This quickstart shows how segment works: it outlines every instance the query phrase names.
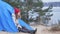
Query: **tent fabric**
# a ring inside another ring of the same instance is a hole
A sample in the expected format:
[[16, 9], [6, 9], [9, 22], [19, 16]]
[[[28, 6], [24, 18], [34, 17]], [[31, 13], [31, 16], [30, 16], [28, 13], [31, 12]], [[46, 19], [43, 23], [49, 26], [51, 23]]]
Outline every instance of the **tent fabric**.
[[0, 1], [0, 5], [2, 8], [2, 6], [10, 12], [8, 13], [12, 13], [10, 14], [14, 13], [14, 9], [15, 8], [11, 7], [12, 6], [3, 1]]
[[21, 26], [26, 28], [27, 30], [32, 31], [34, 30], [31, 26], [25, 23], [22, 19], [18, 19], [18, 21]]
[[2, 1], [0, 1], [0, 31], [3, 30], [7, 31], [8, 32], [18, 32], [18, 30], [14, 23], [13, 19], [12, 18], [12, 13], [14, 13], [14, 9], [8, 4]]

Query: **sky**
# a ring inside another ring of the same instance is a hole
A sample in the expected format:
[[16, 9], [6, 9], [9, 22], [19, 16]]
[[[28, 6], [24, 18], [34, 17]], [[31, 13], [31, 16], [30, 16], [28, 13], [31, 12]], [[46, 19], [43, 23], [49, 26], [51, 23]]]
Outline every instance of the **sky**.
[[60, 2], [60, 0], [41, 0], [44, 2]]

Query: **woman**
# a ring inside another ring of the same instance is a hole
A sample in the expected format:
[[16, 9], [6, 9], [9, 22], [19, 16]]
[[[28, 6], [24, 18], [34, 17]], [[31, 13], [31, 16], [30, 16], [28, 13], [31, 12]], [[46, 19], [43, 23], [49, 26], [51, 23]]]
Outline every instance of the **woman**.
[[14, 21], [15, 19], [15, 24], [17, 27], [18, 29], [18, 27], [22, 28], [18, 22], [18, 19], [21, 19], [21, 13], [20, 15], [21, 11], [19, 8], [15, 7], [14, 10], [15, 10], [14, 14], [15, 12], [15, 16], [14, 19], [15, 17]]

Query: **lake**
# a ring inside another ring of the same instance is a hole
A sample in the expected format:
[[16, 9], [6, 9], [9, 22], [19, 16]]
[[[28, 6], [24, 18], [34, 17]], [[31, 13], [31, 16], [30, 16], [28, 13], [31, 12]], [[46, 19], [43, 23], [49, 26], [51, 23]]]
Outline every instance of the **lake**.
[[[52, 11], [51, 13], [54, 15], [52, 17], [51, 15], [51, 19], [48, 24], [48, 25], [57, 24], [58, 24], [58, 20], [60, 20], [60, 7], [54, 7], [53, 6]], [[45, 6], [44, 8], [46, 8]]]

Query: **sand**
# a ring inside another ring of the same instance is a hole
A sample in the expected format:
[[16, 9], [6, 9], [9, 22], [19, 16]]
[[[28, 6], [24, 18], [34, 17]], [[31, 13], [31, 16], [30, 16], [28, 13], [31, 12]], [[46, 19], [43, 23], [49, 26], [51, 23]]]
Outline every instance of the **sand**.
[[[56, 32], [50, 31], [48, 31], [47, 27], [39, 25], [35, 26], [32, 27], [37, 28], [37, 30], [36, 34], [60, 34], [60, 31], [54, 31]], [[0, 32], [0, 34], [30, 34], [28, 33], [22, 33], [24, 32], [14, 33], [4, 32]]]

